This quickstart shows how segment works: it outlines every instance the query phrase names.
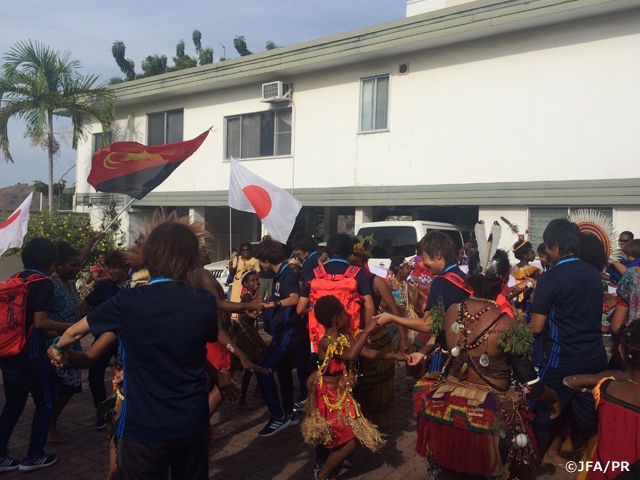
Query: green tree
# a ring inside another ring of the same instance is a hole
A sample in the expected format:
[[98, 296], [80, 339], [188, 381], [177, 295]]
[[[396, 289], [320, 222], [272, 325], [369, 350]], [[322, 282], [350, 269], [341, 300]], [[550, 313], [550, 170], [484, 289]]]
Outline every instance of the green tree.
[[[49, 211], [53, 211], [53, 160], [57, 145], [53, 129], [53, 116], [64, 115], [71, 118], [72, 126], [72, 148], [76, 149], [79, 140], [87, 136], [90, 125], [95, 119], [101, 123], [103, 132], [108, 132], [116, 111], [116, 97], [104, 84], [97, 84], [98, 76], [90, 74], [83, 77], [79, 71], [81, 67], [80, 62], [70, 59], [70, 53], [57, 51], [39, 42], [26, 41], [15, 44], [4, 57], [5, 62], [0, 69], [0, 148], [6, 161], [13, 162], [9, 149], [8, 123], [11, 118], [23, 119], [26, 124], [25, 136], [31, 139], [32, 143], [46, 142], [48, 154]], [[103, 142], [106, 147], [107, 135], [103, 135]]]
[[115, 41], [112, 46], [112, 54], [118, 66], [125, 75], [126, 80], [133, 80], [136, 78], [135, 69], [135, 63], [131, 60], [125, 58], [125, 54], [126, 48], [122, 41]]
[[[35, 180], [32, 186], [35, 192], [40, 193], [48, 196], [49, 189], [49, 185], [41, 181]], [[54, 195], [61, 195], [66, 187], [66, 180], [62, 179], [60, 183], [55, 183], [53, 186]]]
[[253, 53], [252, 52], [248, 50], [246, 42], [244, 36], [236, 36], [233, 41], [234, 46], [236, 50], [240, 56], [245, 56], [250, 55]]
[[202, 33], [198, 30], [194, 30], [192, 34], [192, 39], [197, 55], [198, 55], [199, 65], [209, 64], [213, 63], [214, 50], [210, 47], [203, 48], [201, 43]]
[[143, 72], [144, 73], [137, 78], [142, 78], [161, 74], [167, 72], [167, 57], [164, 55], [159, 55], [155, 54], [147, 56], [141, 65]]
[[193, 58], [185, 53], [185, 44], [184, 40], [180, 40], [176, 47], [176, 56], [173, 56], [174, 66], [167, 69], [167, 71], [174, 71], [194, 67], [198, 65], [197, 59]]
[[272, 41], [267, 41], [265, 48], [269, 51], [269, 50], [273, 50], [279, 48], [281, 48], [282, 47], [276, 44]]
[[214, 59], [214, 50], [210, 47], [202, 48], [202, 33], [198, 30], [194, 30], [192, 34], [192, 40], [195, 48], [196, 56], [191, 56], [186, 53], [186, 48], [184, 40], [180, 40], [176, 46], [176, 55], [172, 58], [175, 65], [167, 66], [167, 56], [154, 54], [147, 56], [141, 65], [143, 72], [142, 74], [136, 74], [135, 69], [135, 63], [131, 60], [125, 58], [126, 47], [122, 41], [117, 41], [112, 44], [112, 54], [118, 66], [125, 75], [125, 79], [114, 77], [110, 79], [109, 85], [114, 85], [139, 78], [143, 78], [160, 74], [213, 63]]

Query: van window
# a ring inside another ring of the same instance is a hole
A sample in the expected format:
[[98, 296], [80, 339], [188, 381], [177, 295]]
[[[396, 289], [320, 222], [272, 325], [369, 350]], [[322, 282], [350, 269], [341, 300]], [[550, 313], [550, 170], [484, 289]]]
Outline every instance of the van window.
[[369, 227], [361, 228], [358, 232], [359, 236], [365, 237], [373, 235], [374, 241], [374, 245], [370, 245], [368, 249], [374, 258], [384, 258], [389, 259], [396, 256], [400, 256], [407, 257], [415, 255], [415, 249], [417, 241], [417, 236], [415, 228], [411, 226], [382, 226], [380, 227]]
[[457, 249], [459, 250], [461, 249], [463, 245], [462, 240], [460, 233], [456, 230], [436, 229], [428, 229], [427, 233], [430, 231], [437, 230], [444, 234], [448, 235], [453, 241]]

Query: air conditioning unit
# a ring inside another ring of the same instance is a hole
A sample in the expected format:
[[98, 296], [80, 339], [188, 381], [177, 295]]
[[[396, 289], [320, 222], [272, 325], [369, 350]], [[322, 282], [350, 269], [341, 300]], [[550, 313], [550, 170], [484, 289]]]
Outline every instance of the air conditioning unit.
[[287, 100], [291, 98], [292, 84], [279, 81], [262, 84], [262, 102], [277, 102]]

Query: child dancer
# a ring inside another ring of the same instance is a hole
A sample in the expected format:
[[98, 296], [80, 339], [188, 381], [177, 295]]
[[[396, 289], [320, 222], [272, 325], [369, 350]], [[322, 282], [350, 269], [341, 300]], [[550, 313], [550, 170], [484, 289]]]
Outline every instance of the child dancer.
[[[257, 329], [257, 319], [261, 316], [260, 312], [247, 312], [240, 313], [239, 319], [232, 322], [230, 334], [232, 338], [239, 348], [246, 353], [252, 362], [257, 363], [260, 359], [266, 347], [266, 343], [260, 336]], [[249, 270], [244, 273], [241, 280], [242, 286], [246, 291], [241, 298], [241, 303], [249, 303], [254, 301], [258, 296], [260, 285], [259, 274], [253, 270]], [[246, 397], [251, 377], [253, 373], [250, 369], [245, 369], [241, 385], [241, 394], [237, 404], [241, 408], [248, 408]]]
[[315, 475], [316, 479], [333, 478], [338, 474], [345, 458], [355, 450], [356, 438], [365, 446], [373, 451], [379, 450], [385, 443], [376, 426], [363, 417], [358, 404], [353, 398], [352, 389], [355, 385], [357, 367], [354, 363], [360, 355], [372, 360], [390, 360], [406, 361], [409, 357], [403, 354], [380, 352], [365, 347], [366, 340], [376, 327], [376, 323], [372, 318], [367, 322], [364, 331], [357, 331], [354, 336], [347, 332], [348, 317], [343, 305], [336, 297], [329, 295], [318, 299], [314, 308], [317, 320], [326, 330], [319, 343], [319, 358], [321, 362], [317, 372], [311, 375], [308, 382], [309, 400], [305, 408], [306, 415], [301, 428], [306, 443], [313, 445], [324, 445], [331, 453], [324, 464]]

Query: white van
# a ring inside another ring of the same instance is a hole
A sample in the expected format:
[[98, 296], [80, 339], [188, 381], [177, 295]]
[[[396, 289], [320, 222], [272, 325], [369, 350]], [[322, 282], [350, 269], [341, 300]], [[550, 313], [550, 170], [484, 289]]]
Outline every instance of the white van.
[[356, 227], [356, 236], [367, 237], [373, 235], [374, 244], [368, 247], [373, 257], [369, 262], [370, 266], [389, 267], [391, 257], [400, 256], [410, 258], [416, 254], [415, 248], [418, 241], [430, 231], [437, 230], [450, 236], [457, 248], [461, 249], [464, 243], [469, 239], [469, 235], [473, 227], [436, 222], [424, 221], [384, 221], [364, 223]]

